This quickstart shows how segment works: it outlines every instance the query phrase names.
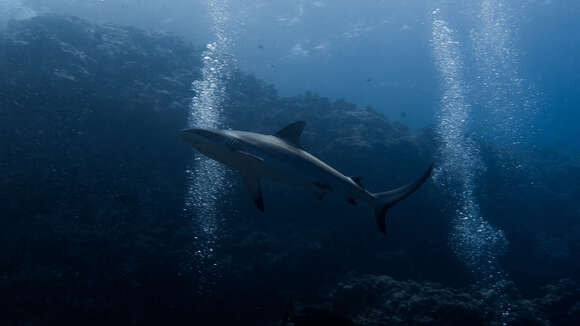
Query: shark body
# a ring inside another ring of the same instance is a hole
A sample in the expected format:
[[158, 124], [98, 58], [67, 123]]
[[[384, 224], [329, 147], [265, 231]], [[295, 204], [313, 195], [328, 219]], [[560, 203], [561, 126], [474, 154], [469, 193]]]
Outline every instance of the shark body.
[[382, 233], [386, 233], [386, 214], [389, 208], [415, 191], [428, 179], [432, 171], [432, 164], [418, 180], [409, 184], [393, 190], [379, 193], [371, 193], [362, 186], [359, 178], [346, 176], [303, 149], [300, 143], [300, 137], [305, 126], [305, 121], [298, 121], [271, 135], [242, 131], [197, 128], [182, 130], [179, 135], [201, 153], [210, 158], [231, 167], [240, 173], [249, 192], [258, 210], [264, 211], [264, 205], [260, 183], [261, 178], [265, 178], [289, 185], [301, 187], [312, 190], [320, 200], [329, 192], [338, 192], [343, 194], [348, 203], [355, 205], [362, 203], [366, 204], [374, 210], [375, 218], [379, 229]]

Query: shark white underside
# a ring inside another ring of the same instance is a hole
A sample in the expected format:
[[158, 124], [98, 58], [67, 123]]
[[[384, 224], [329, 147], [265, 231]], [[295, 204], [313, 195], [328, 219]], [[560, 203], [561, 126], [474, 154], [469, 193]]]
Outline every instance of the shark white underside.
[[433, 165], [415, 182], [393, 190], [374, 194], [367, 191], [362, 185], [359, 178], [346, 176], [304, 150], [300, 144], [300, 137], [305, 126], [305, 121], [298, 121], [284, 128], [272, 136], [250, 132], [227, 130], [205, 129], [198, 128], [183, 130], [179, 133], [185, 141], [189, 143], [201, 153], [236, 170], [241, 174], [257, 208], [264, 212], [264, 206], [260, 184], [260, 179], [267, 178], [281, 183], [311, 189], [320, 200], [329, 192], [337, 192], [343, 194], [345, 199], [351, 204], [365, 203], [373, 209], [379, 230], [385, 234], [386, 228], [385, 217], [388, 209], [418, 189], [431, 175]]

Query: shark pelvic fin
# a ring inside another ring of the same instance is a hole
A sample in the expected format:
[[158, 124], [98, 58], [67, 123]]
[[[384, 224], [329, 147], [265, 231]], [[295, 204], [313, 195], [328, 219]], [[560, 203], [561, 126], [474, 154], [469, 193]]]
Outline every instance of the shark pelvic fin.
[[260, 182], [260, 179], [256, 177], [252, 176], [243, 176], [244, 181], [245, 185], [251, 196], [253, 201], [256, 206], [260, 211], [264, 212], [264, 204], [263, 199]]
[[302, 132], [306, 124], [306, 121], [297, 121], [287, 126], [276, 133], [275, 136], [298, 148], [302, 148], [300, 140]]

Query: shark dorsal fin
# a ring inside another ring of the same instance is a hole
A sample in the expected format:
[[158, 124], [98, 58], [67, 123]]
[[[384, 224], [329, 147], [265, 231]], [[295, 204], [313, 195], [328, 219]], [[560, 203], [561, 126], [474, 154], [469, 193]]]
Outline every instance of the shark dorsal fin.
[[305, 121], [297, 121], [287, 126], [276, 133], [275, 136], [279, 138], [296, 147], [301, 148], [300, 138], [306, 123]]

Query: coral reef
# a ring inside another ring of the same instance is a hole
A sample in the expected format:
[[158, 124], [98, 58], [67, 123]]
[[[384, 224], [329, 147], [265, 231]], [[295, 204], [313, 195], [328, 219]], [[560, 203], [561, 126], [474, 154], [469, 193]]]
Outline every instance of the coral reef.
[[[333, 309], [348, 314], [360, 326], [399, 325], [501, 325], [505, 324], [512, 325], [572, 325], [579, 320], [578, 309], [578, 299], [580, 288], [575, 282], [564, 280], [552, 285], [546, 286], [540, 297], [532, 300], [524, 299], [517, 291], [510, 293], [508, 297], [499, 298], [498, 293], [492, 290], [470, 289], [457, 289], [446, 287], [436, 283], [408, 281], [398, 281], [388, 276], [376, 276], [369, 275], [349, 279], [338, 284], [329, 297]], [[498, 309], [498, 302], [503, 306]]]

